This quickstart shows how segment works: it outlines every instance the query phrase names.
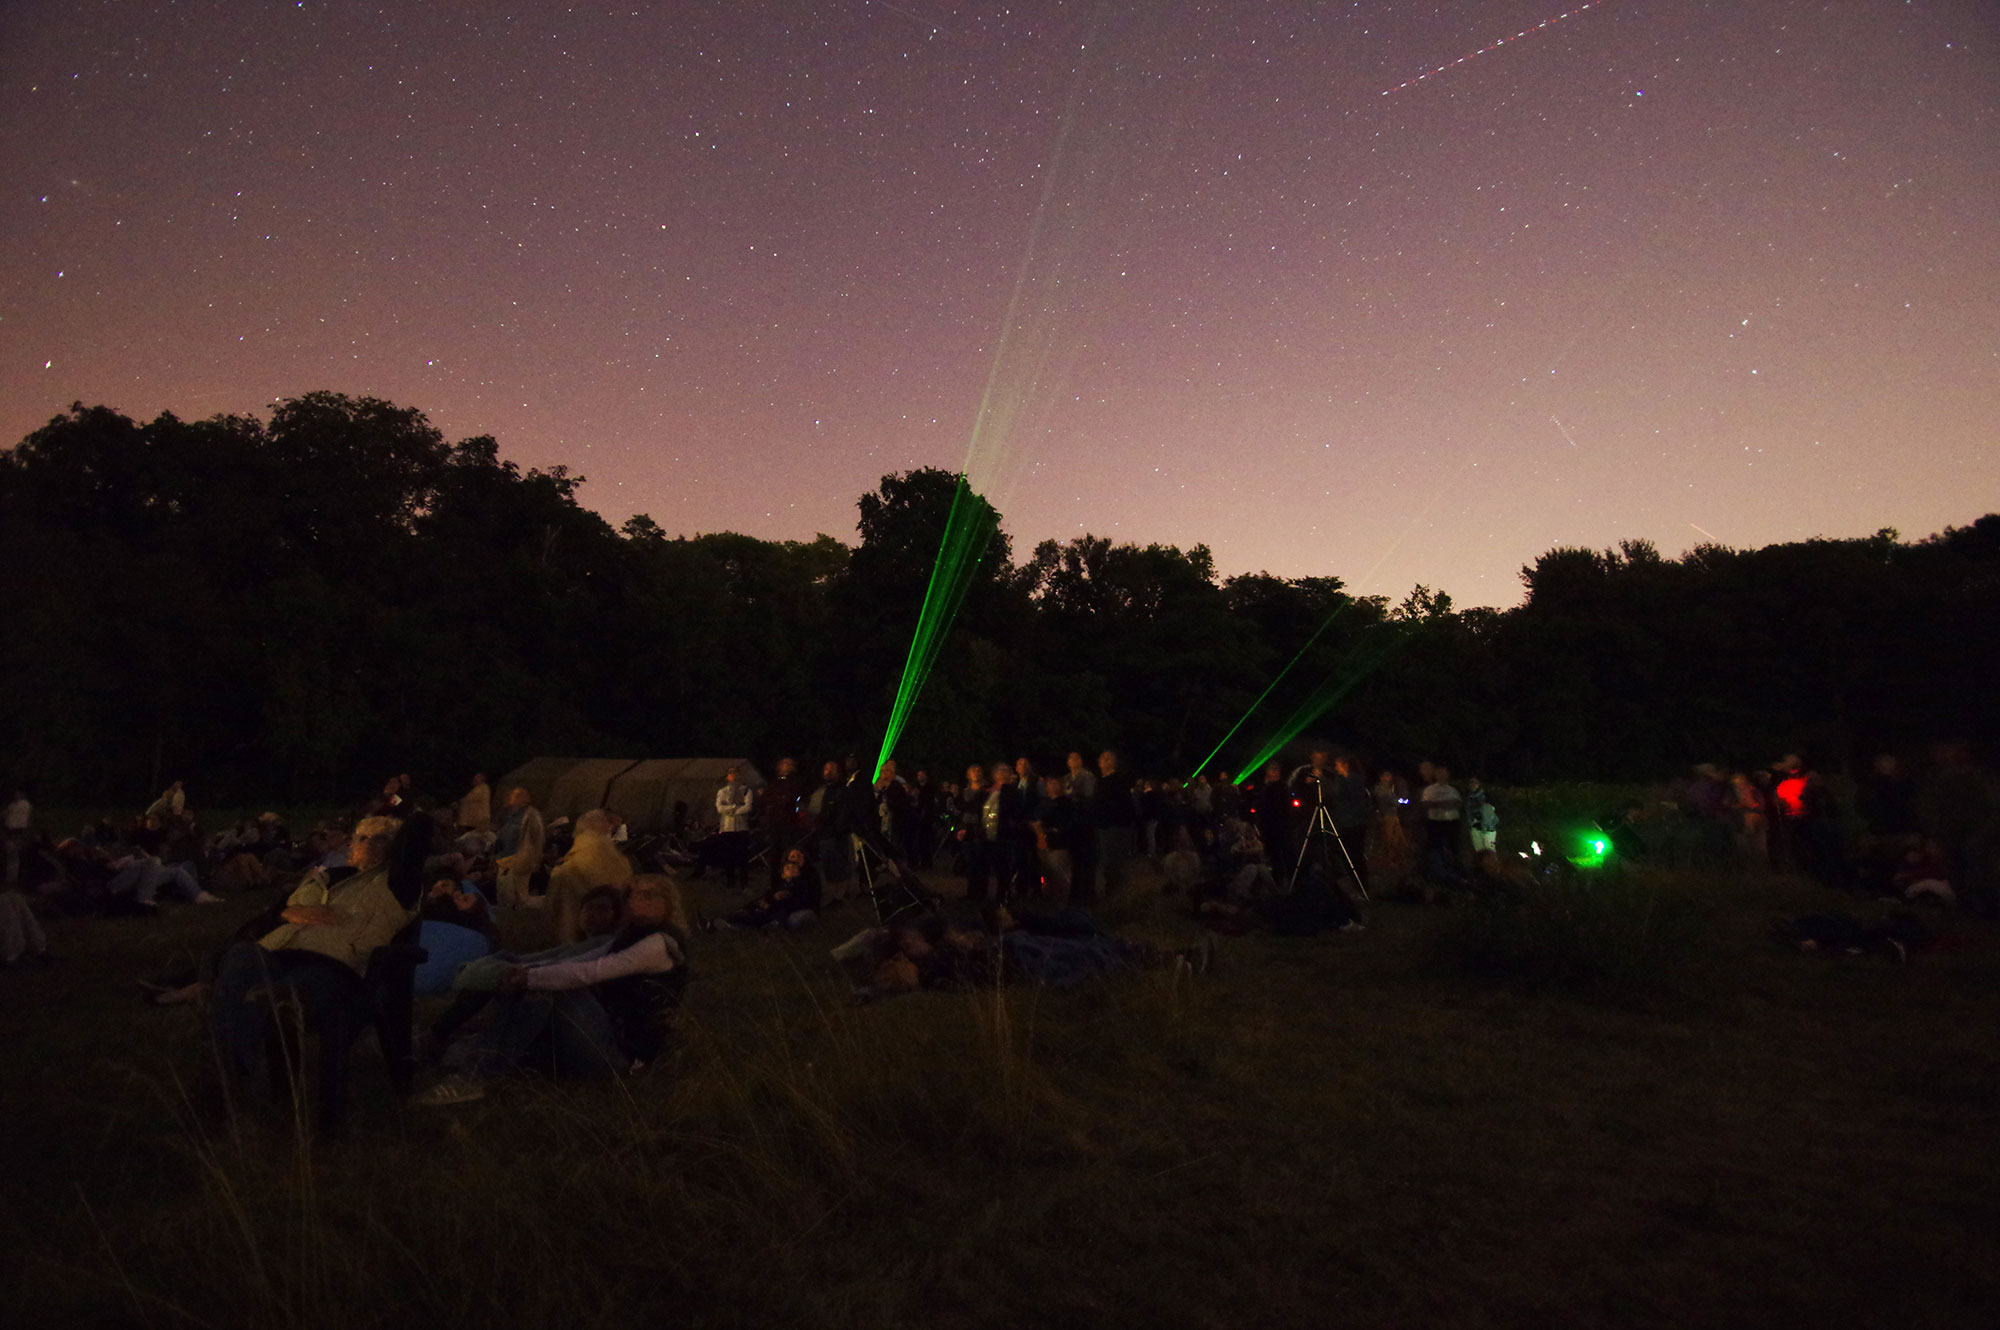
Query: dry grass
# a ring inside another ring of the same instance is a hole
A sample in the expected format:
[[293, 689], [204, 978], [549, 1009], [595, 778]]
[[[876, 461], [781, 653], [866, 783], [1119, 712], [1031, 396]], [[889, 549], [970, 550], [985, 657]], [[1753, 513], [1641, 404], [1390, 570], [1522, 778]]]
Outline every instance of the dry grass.
[[[1825, 905], [1813, 888], [1787, 881], [1669, 878], [1652, 887], [1704, 926], [1638, 985], [1524, 988], [1435, 963], [1464, 916], [1382, 905], [1357, 937], [1226, 942], [1217, 973], [1191, 986], [1155, 972], [1070, 992], [927, 996], [856, 1008], [823, 958], [856, 911], [800, 936], [704, 938], [678, 1053], [624, 1086], [573, 1088], [529, 1081], [462, 1110], [396, 1109], [363, 1056], [352, 1136], [319, 1148], [276, 1113], [218, 1131], [190, 1110], [176, 1083], [203, 1060], [194, 1019], [138, 1005], [129, 977], [223, 933], [239, 910], [181, 911], [162, 921], [79, 921], [55, 934], [69, 961], [55, 972], [0, 976], [6, 1247], [19, 1322], [300, 1327], [424, 1324], [1245, 1325], [1989, 1325], [2000, 1300], [2000, 1063], [1992, 1051], [2000, 972], [1990, 932], [1964, 924], [1962, 950], [1909, 964], [1789, 956], [1762, 943], [1767, 918]], [[1163, 941], [1185, 927], [1160, 901], [1121, 910]]]

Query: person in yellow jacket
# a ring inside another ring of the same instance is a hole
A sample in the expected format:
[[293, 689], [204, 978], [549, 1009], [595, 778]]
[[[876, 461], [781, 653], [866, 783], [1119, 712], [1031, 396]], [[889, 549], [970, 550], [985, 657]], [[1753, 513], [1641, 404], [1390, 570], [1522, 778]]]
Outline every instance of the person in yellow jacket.
[[624, 887], [633, 877], [633, 867], [612, 840], [613, 818], [603, 810], [591, 810], [578, 817], [572, 848], [551, 872], [547, 896], [553, 915], [557, 945], [565, 945], [582, 939], [578, 910], [584, 895], [601, 886]]

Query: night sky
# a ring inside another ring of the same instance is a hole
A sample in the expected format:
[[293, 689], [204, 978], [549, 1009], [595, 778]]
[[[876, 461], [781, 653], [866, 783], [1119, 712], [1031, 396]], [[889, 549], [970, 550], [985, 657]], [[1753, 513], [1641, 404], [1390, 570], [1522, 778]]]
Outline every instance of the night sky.
[[889, 470], [967, 465], [1000, 506], [1018, 548], [1082, 533], [1212, 547], [1221, 573], [1338, 574], [1359, 591], [1399, 597], [1421, 581], [1474, 605], [1515, 603], [1518, 567], [1551, 546], [1652, 538], [1664, 552], [1896, 529], [1914, 537], [2000, 508], [2000, 8], [1985, 0], [1655, 0], [1197, 4], [721, 3], [603, 6], [6, 0], [0, 14], [0, 441], [13, 442], [79, 398], [140, 416], [264, 412], [274, 399], [323, 388], [422, 408], [451, 439], [488, 432], [523, 466], [566, 463], [589, 477], [583, 498], [615, 522], [646, 511], [670, 531], [854, 539], [855, 499]]

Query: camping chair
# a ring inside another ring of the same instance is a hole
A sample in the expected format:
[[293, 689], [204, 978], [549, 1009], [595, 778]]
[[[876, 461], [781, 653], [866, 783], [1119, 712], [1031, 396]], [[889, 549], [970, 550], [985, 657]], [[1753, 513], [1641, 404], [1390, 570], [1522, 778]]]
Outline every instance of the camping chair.
[[[389, 943], [371, 952], [365, 974], [357, 980], [354, 999], [323, 1015], [311, 1029], [303, 1028], [296, 1010], [278, 1013], [279, 1023], [267, 1058], [275, 1096], [289, 1101], [303, 1082], [305, 1035], [317, 1036], [316, 1119], [322, 1136], [338, 1136], [345, 1119], [348, 1063], [352, 1045], [363, 1029], [372, 1025], [394, 1090], [399, 1097], [408, 1095], [415, 1070], [413, 1039], [414, 975], [429, 954], [418, 942], [422, 919], [412, 919]], [[262, 1000], [274, 1000], [266, 989]]]

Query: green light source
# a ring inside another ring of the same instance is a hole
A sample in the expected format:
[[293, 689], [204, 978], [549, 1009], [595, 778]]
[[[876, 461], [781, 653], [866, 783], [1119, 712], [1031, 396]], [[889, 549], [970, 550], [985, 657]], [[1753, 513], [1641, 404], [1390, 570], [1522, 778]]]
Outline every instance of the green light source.
[[1600, 867], [1609, 859], [1612, 848], [1609, 838], [1601, 832], [1589, 832], [1582, 837], [1579, 845], [1580, 853], [1572, 858], [1572, 862], [1581, 868], [1593, 868]]

